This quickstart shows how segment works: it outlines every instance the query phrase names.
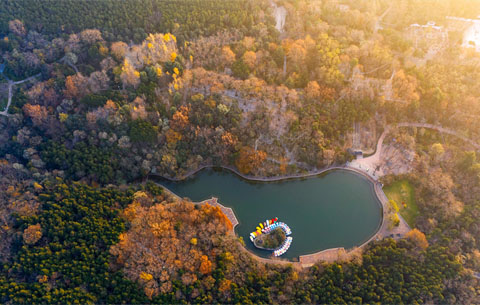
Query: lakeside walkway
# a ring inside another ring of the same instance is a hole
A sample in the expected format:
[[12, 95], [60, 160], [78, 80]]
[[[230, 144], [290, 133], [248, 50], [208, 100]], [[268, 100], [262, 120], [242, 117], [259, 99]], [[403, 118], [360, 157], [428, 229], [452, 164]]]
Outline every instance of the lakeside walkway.
[[[204, 165], [179, 178], [171, 178], [158, 175], [152, 175], [150, 176], [176, 181], [180, 181], [204, 169], [214, 167], [226, 169], [231, 171], [244, 179], [255, 181], [270, 182], [314, 177], [326, 172], [333, 170], [347, 170], [358, 174], [369, 180], [373, 185], [373, 189], [375, 193], [382, 210], [382, 221], [377, 230], [369, 239], [360, 245], [351, 249], [337, 248], [323, 250], [312, 254], [299, 256], [299, 262], [293, 262], [289, 260], [277, 258], [264, 258], [260, 257], [241, 246], [242, 250], [247, 252], [256, 260], [263, 263], [274, 264], [291, 264], [297, 268], [304, 268], [309, 267], [318, 262], [332, 262], [349, 258], [367, 245], [376, 238], [378, 240], [387, 237], [399, 236], [395, 234], [403, 235], [411, 229], [408, 225], [401, 217], [400, 229], [393, 232], [388, 228], [386, 220], [389, 202], [386, 196], [383, 192], [382, 186], [375, 176], [374, 178], [366, 172], [360, 169], [346, 165], [344, 166], [333, 166], [303, 174], [273, 177], [251, 177], [240, 173], [231, 167], [227, 167]], [[233, 209], [226, 207], [219, 203], [216, 197], [211, 198], [194, 204], [203, 204], [207, 203], [212, 205], [219, 206], [232, 223], [232, 229], [230, 233], [235, 235], [234, 228], [239, 223], [234, 213]], [[182, 198], [166, 188], [164, 188], [170, 193], [178, 198]]]

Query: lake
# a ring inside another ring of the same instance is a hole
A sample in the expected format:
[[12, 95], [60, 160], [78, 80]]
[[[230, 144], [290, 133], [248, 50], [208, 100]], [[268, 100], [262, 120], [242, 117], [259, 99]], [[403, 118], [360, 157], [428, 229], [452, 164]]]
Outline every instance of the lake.
[[285, 222], [292, 230], [293, 241], [290, 248], [282, 257], [291, 259], [303, 255], [310, 254], [326, 249], [338, 247], [350, 248], [361, 244], [366, 241], [377, 232], [382, 220], [382, 211], [381, 204], [375, 194], [373, 184], [363, 176], [354, 172], [345, 170], [332, 170], [318, 176], [300, 179], [295, 179], [272, 182], [260, 182], [243, 179], [229, 170], [206, 169], [181, 182], [174, 182], [161, 179], [154, 179], [181, 197], [187, 197], [194, 201], [201, 201], [215, 196], [222, 205], [233, 208], [239, 224], [235, 229], [237, 235], [243, 237], [247, 248], [259, 256], [270, 257], [272, 252], [260, 250], [254, 247], [249, 238], [250, 233], [254, 231], [259, 222], [278, 217], [279, 221]]

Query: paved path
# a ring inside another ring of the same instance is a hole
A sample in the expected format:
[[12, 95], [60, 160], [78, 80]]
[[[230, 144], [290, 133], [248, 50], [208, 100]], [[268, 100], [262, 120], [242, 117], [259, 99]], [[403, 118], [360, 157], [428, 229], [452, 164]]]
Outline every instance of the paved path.
[[349, 165], [365, 172], [376, 179], [383, 174], [382, 170], [377, 171], [380, 165], [383, 160], [383, 146], [384, 140], [386, 136], [392, 129], [402, 127], [407, 127], [426, 128], [436, 130], [436, 131], [454, 136], [468, 143], [478, 151], [480, 151], [480, 145], [472, 140], [464, 136], [458, 132], [441, 126], [432, 124], [424, 123], [416, 123], [405, 122], [392, 125], [386, 126], [377, 143], [376, 150], [374, 154], [368, 157], [360, 159], [357, 159], [352, 162]]
[[458, 132], [447, 128], [445, 128], [439, 125], [435, 125], [426, 123], [400, 123], [395, 126], [400, 127], [408, 127], [427, 128], [436, 130], [439, 132], [444, 133], [455, 136], [455, 137], [459, 138], [473, 146], [476, 149], [480, 151], [480, 144], [479, 144], [468, 138], [462, 135]]

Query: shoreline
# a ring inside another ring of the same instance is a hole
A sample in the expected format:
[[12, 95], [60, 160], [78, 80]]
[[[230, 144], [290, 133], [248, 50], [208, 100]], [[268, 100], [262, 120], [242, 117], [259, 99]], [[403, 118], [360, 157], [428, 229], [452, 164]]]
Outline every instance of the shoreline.
[[[274, 258], [267, 258], [261, 257], [247, 249], [245, 246], [241, 245], [241, 248], [252, 256], [256, 260], [264, 263], [277, 264], [291, 264], [296, 267], [305, 268], [309, 267], [321, 261], [328, 262], [332, 262], [348, 257], [363, 248], [375, 239], [380, 239], [386, 236], [380, 236], [384, 230], [386, 225], [387, 209], [388, 200], [384, 193], [380, 182], [362, 170], [346, 165], [340, 166], [331, 166], [303, 174], [299, 174], [271, 177], [260, 177], [244, 175], [234, 168], [230, 166], [224, 166], [204, 165], [194, 170], [188, 172], [180, 178], [176, 178], [168, 177], [157, 174], [149, 174], [146, 179], [150, 177], [164, 179], [175, 182], [180, 182], [191, 177], [205, 169], [216, 169], [228, 170], [232, 172], [242, 179], [255, 182], [276, 182], [297, 179], [313, 178], [329, 171], [339, 170], [343, 170], [355, 173], [367, 179], [371, 184], [378, 203], [382, 211], [382, 219], [375, 232], [368, 239], [357, 246], [347, 249], [340, 247], [325, 249], [309, 254], [298, 256], [298, 261], [292, 261], [288, 259]], [[217, 201], [216, 197], [211, 198], [194, 204], [200, 204], [209, 203], [213, 200], [214, 204], [219, 206], [232, 223], [231, 234], [239, 238], [235, 232], [235, 228], [239, 223], [232, 208], [223, 205]], [[164, 186], [154, 181], [160, 185], [169, 192], [178, 198], [182, 198]]]
[[[232, 166], [226, 165], [203, 165], [195, 169], [191, 170], [185, 174], [179, 177], [174, 177], [166, 176], [158, 174], [148, 174], [147, 177], [156, 177], [168, 180], [174, 182], [180, 182], [189, 178], [193, 176], [201, 171], [205, 169], [219, 169], [228, 170], [232, 172], [243, 179], [251, 181], [264, 182], [277, 182], [285, 180], [297, 179], [310, 178], [324, 173], [331, 170], [341, 169], [345, 169], [349, 170], [353, 168], [351, 168], [347, 164], [343, 165], [335, 165], [312, 171], [308, 171], [307, 173], [303, 174], [294, 174], [288, 175], [267, 177], [265, 176], [256, 176], [243, 174]], [[369, 175], [358, 170], [352, 169], [355, 171], [364, 174], [368, 176]]]

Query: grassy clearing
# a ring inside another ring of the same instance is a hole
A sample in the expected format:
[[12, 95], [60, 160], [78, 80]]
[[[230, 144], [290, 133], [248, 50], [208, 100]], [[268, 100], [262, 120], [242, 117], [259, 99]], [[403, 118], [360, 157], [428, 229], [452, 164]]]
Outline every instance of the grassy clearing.
[[404, 219], [406, 220], [410, 227], [414, 227], [416, 222], [416, 218], [419, 214], [418, 207], [415, 201], [414, 189], [410, 182], [406, 179], [402, 179], [395, 182], [383, 188], [384, 191], [389, 200], [394, 200], [397, 204], [399, 208], [399, 212]]

